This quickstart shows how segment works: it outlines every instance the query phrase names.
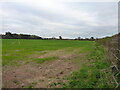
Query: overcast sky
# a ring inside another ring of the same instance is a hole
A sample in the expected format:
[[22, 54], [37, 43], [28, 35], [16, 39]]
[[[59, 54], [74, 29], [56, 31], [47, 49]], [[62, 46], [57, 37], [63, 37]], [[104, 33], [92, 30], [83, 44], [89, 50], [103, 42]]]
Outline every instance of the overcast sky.
[[39, 0], [39, 2], [35, 2], [35, 0], [31, 0], [31, 2], [7, 2], [1, 3], [1, 7], [0, 16], [2, 16], [2, 23], [1, 21], [2, 26], [0, 29], [2, 30], [1, 33], [6, 33], [4, 32], [9, 31], [13, 33], [21, 33], [38, 35], [44, 37], [57, 37], [61, 35], [62, 37], [69, 38], [84, 37], [82, 38], [89, 37], [100, 37], [109, 36], [117, 33], [118, 31], [118, 4], [115, 2], [78, 2], [80, 1], [74, 2], [74, 0], [69, 2], [69, 1], [66, 2], [62, 0]]

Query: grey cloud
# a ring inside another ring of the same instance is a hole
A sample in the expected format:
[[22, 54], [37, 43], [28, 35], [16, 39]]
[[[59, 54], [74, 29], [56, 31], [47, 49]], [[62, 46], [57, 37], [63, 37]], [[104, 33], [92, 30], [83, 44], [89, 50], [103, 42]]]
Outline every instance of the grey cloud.
[[[70, 2], [64, 3], [64, 1], [61, 5], [65, 6], [57, 8], [57, 6], [52, 8], [48, 6], [45, 8], [43, 8], [38, 5], [38, 7], [33, 7], [36, 5], [30, 5], [26, 3], [4, 3], [3, 6], [5, 11], [4, 25], [4, 29], [3, 33], [9, 30], [10, 31], [18, 33], [24, 33], [35, 34], [44, 37], [50, 37], [55, 36], [56, 38], [59, 34], [60, 35], [64, 37], [74, 38], [79, 36], [82, 37], [92, 37], [90, 36], [99, 37], [103, 37], [108, 35], [112, 35], [117, 33], [117, 4], [115, 3], [107, 3], [109, 2], [103, 3], [99, 3], [101, 2], [95, 3], [73, 3], [75, 2], [69, 3]], [[65, 8], [66, 9], [61, 9], [61, 8]], [[59, 9], [60, 11], [56, 10]]]

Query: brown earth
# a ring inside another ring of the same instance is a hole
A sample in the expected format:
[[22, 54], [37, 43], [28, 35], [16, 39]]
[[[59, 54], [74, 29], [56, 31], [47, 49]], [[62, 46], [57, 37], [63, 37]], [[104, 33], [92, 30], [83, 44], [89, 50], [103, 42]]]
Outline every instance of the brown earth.
[[39, 63], [32, 63], [24, 64], [18, 67], [13, 67], [9, 66], [3, 67], [3, 87], [8, 88], [32, 88], [30, 87], [37, 88], [49, 88], [62, 87], [63, 84], [67, 82], [66, 76], [67, 78], [73, 71], [78, 70], [80, 65], [78, 65], [75, 63], [73, 63], [75, 58], [79, 58], [79, 59], [84, 55], [78, 54], [76, 55], [72, 53], [73, 54], [65, 53], [65, 52], [61, 50], [62, 51], [57, 51], [53, 53], [53, 52], [45, 54], [40, 56], [36, 55], [35, 57], [39, 58], [43, 58], [49, 56], [58, 56], [59, 58], [57, 60], [47, 61], [43, 63], [37, 64]]

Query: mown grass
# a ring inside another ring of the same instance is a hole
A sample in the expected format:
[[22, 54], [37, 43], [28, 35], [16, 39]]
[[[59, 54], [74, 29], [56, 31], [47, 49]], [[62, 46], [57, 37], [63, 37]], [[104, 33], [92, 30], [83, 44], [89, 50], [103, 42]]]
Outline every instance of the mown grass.
[[[68, 41], [64, 40], [33, 40], [17, 39], [2, 39], [2, 62], [3, 60], [2, 64], [3, 66], [7, 65], [11, 65], [13, 66], [17, 65], [19, 61], [25, 61], [34, 60], [34, 59], [35, 58], [31, 58], [29, 57], [35, 54], [40, 55], [45, 54], [41, 51], [53, 51], [63, 49], [69, 48], [71, 53], [72, 51], [72, 50], [76, 49], [80, 49], [83, 53], [91, 51], [93, 47], [94, 41], [83, 41], [67, 40]], [[41, 62], [46, 61], [48, 60], [41, 60]], [[35, 60], [36, 61], [38, 62], [38, 60]]]
[[[73, 73], [72, 74], [69, 78], [68, 76], [68, 84], [66, 84], [65, 83], [64, 88], [114, 88], [114, 83], [111, 81], [113, 81], [112, 78], [112, 73], [110, 69], [108, 69], [110, 65], [110, 63], [108, 63], [106, 56], [106, 52], [104, 48], [98, 44], [96, 44], [95, 47], [91, 53], [86, 57], [87, 61], [87, 63], [83, 64], [83, 65], [80, 69], [80, 70]], [[103, 72], [105, 71], [106, 73]]]

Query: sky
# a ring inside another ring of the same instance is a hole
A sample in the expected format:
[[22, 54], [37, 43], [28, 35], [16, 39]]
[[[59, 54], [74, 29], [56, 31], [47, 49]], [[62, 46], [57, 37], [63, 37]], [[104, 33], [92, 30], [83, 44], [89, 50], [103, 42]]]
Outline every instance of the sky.
[[8, 31], [12, 32], [13, 33], [20, 33], [37, 35], [43, 37], [57, 37], [61, 36], [65, 38], [75, 38], [80, 37], [84, 38], [95, 37], [95, 38], [109, 36], [113, 35], [117, 33], [118, 33], [118, 3], [114, 2], [81, 2], [78, 0], [76, 1], [72, 0], [68, 1], [62, 0], [40, 0], [36, 2], [34, 1], [36, 0], [30, 0], [30, 2], [1, 2], [0, 5], [0, 17], [1, 15], [0, 22], [1, 26], [0, 27], [0, 33], [4, 33]]

